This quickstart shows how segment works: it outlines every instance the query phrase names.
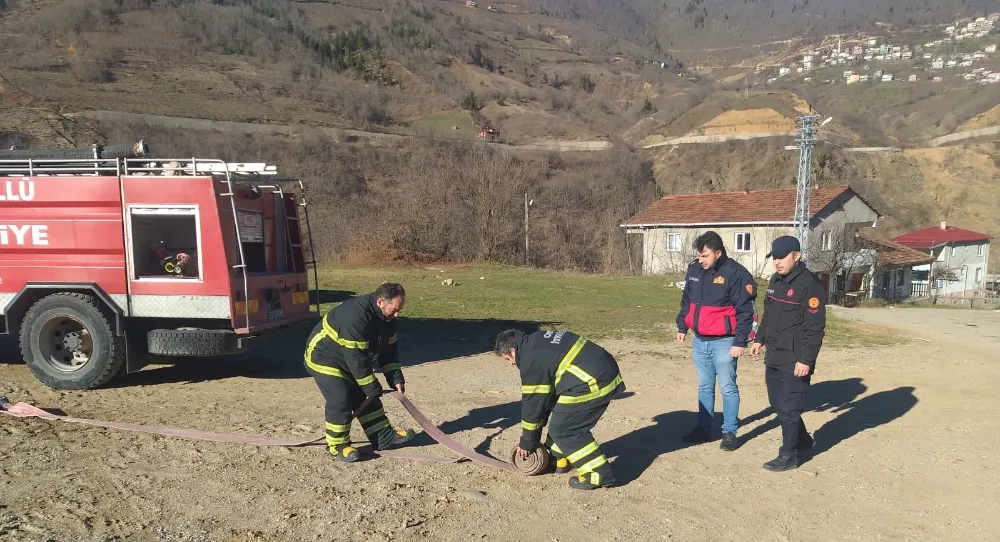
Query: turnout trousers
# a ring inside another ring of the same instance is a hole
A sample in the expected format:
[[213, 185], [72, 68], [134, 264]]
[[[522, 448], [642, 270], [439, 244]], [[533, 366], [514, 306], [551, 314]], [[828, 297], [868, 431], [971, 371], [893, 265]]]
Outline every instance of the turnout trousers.
[[[325, 399], [325, 437], [328, 451], [335, 456], [351, 444], [350, 433], [353, 413], [365, 400], [366, 396], [361, 387], [356, 382], [344, 378], [317, 373], [307, 367], [307, 371], [312, 375]], [[393, 440], [396, 433], [385, 413], [380, 399], [376, 398], [369, 402], [363, 411], [358, 414], [358, 420], [374, 449], [381, 450]]]
[[582, 407], [569, 410], [554, 410], [551, 415], [545, 445], [549, 450], [551, 455], [557, 458], [566, 458], [569, 462], [585, 480], [596, 486], [613, 484], [615, 480], [610, 464], [591, 432], [608, 407], [608, 403], [594, 407]]
[[769, 365], [766, 369], [765, 380], [770, 404], [775, 411], [781, 426], [782, 436], [782, 444], [779, 450], [779, 456], [797, 458], [798, 454], [799, 444], [810, 438], [801, 416], [802, 412], [806, 409], [806, 398], [810, 377], [800, 378], [789, 372], [784, 371]]

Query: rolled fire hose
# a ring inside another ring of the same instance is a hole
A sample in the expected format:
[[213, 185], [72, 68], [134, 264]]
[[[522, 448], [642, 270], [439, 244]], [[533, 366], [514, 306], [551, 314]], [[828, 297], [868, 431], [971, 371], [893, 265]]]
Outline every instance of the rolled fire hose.
[[107, 146], [96, 144], [90, 147], [72, 148], [30, 149], [0, 150], [0, 159], [15, 160], [43, 159], [56, 160], [81, 160], [98, 159], [137, 158], [146, 157], [151, 153], [148, 143], [143, 139], [133, 144], [127, 144]]
[[[51, 421], [61, 421], [166, 436], [200, 440], [267, 446], [299, 447], [323, 445], [322, 438], [305, 441], [292, 441], [253, 435], [241, 435], [163, 426], [151, 426], [98, 420], [57, 415], [23, 402], [11, 404], [6, 397], [0, 396], [0, 412], [14, 417], [35, 417]], [[525, 461], [515, 457], [508, 463], [478, 453], [460, 444], [437, 428], [407, 397], [397, 391], [389, 391], [384, 393], [397, 399], [423, 430], [437, 442], [463, 458], [494, 467], [530, 476], [540, 473], [547, 464], [548, 454], [544, 447], [539, 447]], [[452, 463], [460, 461], [458, 457], [440, 458], [389, 450], [372, 452], [377, 456], [400, 459], [406, 459], [439, 463]], [[356, 412], [363, 410], [367, 403], [363, 403]], [[511, 455], [516, 455], [516, 446]]]

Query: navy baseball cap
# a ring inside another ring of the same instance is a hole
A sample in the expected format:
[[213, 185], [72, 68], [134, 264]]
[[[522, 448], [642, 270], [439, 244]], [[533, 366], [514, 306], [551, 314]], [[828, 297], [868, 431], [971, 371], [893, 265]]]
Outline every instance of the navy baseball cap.
[[799, 241], [796, 237], [786, 235], [777, 238], [772, 241], [771, 250], [764, 258], [772, 258], [772, 256], [779, 259], [784, 258], [790, 253], [794, 251], [801, 251], [801, 247]]

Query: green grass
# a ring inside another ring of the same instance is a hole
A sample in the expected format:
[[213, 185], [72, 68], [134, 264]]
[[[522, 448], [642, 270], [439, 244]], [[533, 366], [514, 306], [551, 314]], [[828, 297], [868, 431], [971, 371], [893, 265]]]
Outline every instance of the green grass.
[[[679, 277], [621, 277], [590, 275], [487, 265], [461, 266], [442, 266], [428, 265], [424, 268], [393, 266], [357, 268], [347, 267], [323, 268], [320, 273], [321, 289], [347, 292], [357, 294], [371, 292], [383, 281], [398, 281], [407, 289], [407, 303], [401, 318], [424, 319], [443, 326], [481, 320], [497, 320], [535, 324], [544, 329], [568, 329], [591, 338], [633, 338], [654, 341], [672, 341], [676, 333], [675, 320], [682, 291], [670, 285]], [[899, 343], [899, 337], [886, 329], [863, 328], [828, 314], [827, 338], [825, 344], [832, 346], [879, 346]], [[455, 286], [441, 285], [445, 279], [455, 279]], [[331, 308], [335, 303], [324, 303], [324, 310]], [[758, 311], [762, 310], [762, 298], [758, 298]]]
[[[428, 132], [435, 137], [466, 138], [474, 137], [477, 131], [476, 126], [471, 117], [466, 111], [447, 111], [427, 115], [413, 121], [413, 126], [419, 130], [423, 130]], [[456, 126], [458, 130], [453, 130], [451, 126]]]

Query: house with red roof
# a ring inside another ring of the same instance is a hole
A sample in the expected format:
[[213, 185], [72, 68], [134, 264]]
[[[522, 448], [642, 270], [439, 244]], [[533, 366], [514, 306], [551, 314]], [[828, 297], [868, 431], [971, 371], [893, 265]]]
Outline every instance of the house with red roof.
[[[707, 230], [713, 230], [721, 235], [726, 245], [728, 255], [743, 265], [758, 278], [769, 278], [773, 271], [772, 263], [765, 258], [772, 240], [782, 235], [795, 235], [794, 224], [796, 187], [782, 189], [667, 195], [632, 216], [622, 225], [628, 233], [642, 235], [642, 270], [644, 274], [684, 273], [696, 255], [692, 245], [696, 237]], [[810, 193], [809, 228], [804, 249], [807, 265], [823, 279], [831, 293], [849, 291], [856, 278], [859, 283], [864, 274], [859, 265], [848, 264], [857, 229], [874, 227], [880, 214], [848, 185], [834, 186], [813, 186]]]
[[949, 225], [943, 220], [939, 226], [926, 228], [897, 236], [891, 239], [895, 243], [915, 249], [934, 257], [934, 263], [914, 268], [914, 282], [918, 284], [928, 284], [933, 296], [980, 296], [985, 294], [987, 271], [992, 235], [973, 231]]

